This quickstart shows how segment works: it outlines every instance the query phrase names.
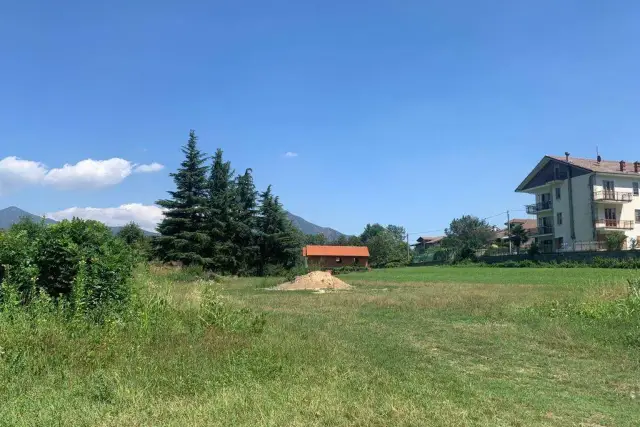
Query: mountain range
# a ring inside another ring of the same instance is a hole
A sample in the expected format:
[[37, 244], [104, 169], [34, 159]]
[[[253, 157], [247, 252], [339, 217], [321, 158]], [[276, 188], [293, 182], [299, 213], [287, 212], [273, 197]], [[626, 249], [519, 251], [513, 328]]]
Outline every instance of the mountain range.
[[[324, 234], [328, 241], [337, 239], [342, 233], [330, 228], [322, 227], [307, 221], [302, 218], [287, 212], [287, 215], [295, 227], [296, 227], [306, 234]], [[17, 207], [13, 206], [0, 210], [0, 229], [5, 229], [18, 222], [23, 218], [28, 218], [39, 223], [43, 218], [25, 211]], [[123, 227], [109, 227], [115, 235]], [[46, 224], [55, 224], [57, 221], [48, 218], [44, 219]], [[152, 236], [158, 234], [153, 232], [144, 231], [146, 235]]]

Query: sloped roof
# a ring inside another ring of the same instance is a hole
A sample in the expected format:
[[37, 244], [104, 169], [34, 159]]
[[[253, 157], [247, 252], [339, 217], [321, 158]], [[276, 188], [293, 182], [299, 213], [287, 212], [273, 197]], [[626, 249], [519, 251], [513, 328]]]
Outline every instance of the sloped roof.
[[599, 162], [595, 159], [571, 157], [567, 160], [566, 156], [559, 156], [545, 155], [520, 184], [516, 189], [516, 192], [521, 192], [528, 183], [551, 161], [555, 161], [563, 164], [572, 166], [588, 172], [604, 173], [611, 174], [633, 176], [640, 176], [640, 172], [634, 172], [634, 166], [635, 161], [625, 161], [625, 171], [620, 171], [620, 160], [602, 160]]
[[597, 159], [593, 159], [570, 157], [568, 163], [565, 156], [546, 156], [556, 160], [565, 163], [574, 165], [594, 172], [598, 172], [620, 174], [640, 175], [640, 173], [634, 172], [634, 161], [625, 161], [626, 163], [625, 171], [620, 171], [620, 160], [602, 160], [598, 163]]
[[423, 243], [436, 243], [441, 241], [445, 236], [420, 236], [417, 240], [418, 242]]
[[308, 245], [303, 248], [303, 256], [334, 256], [338, 257], [342, 256], [369, 257], [369, 249], [365, 246], [330, 246], [312, 245]]
[[537, 227], [537, 223], [536, 219], [521, 219], [516, 218], [509, 220], [512, 225], [512, 226], [516, 224], [522, 224], [522, 225], [525, 230], [532, 229]]

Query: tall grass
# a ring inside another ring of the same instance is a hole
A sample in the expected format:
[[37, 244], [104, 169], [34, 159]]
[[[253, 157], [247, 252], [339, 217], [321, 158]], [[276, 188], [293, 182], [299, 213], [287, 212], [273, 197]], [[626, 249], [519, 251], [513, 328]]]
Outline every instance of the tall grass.
[[[415, 269], [399, 269], [386, 274], [412, 274], [404, 280], [383, 279], [376, 274], [346, 275], [345, 280], [360, 276], [353, 291], [342, 293], [275, 292], [261, 289], [269, 283], [257, 278], [210, 280], [197, 273], [155, 267], [137, 269], [129, 308], [100, 322], [89, 322], [79, 316], [71, 317], [44, 296], [27, 307], [7, 303], [0, 314], [0, 425], [125, 426], [129, 425], [340, 426], [432, 425], [436, 426], [583, 425], [635, 426], [640, 415], [635, 395], [640, 396], [640, 359], [637, 345], [624, 337], [635, 332], [637, 315], [630, 314], [599, 317], [579, 312], [582, 308], [622, 303], [633, 297], [636, 287], [626, 288], [626, 279], [576, 286], [563, 284], [561, 278], [550, 284], [527, 284], [528, 274], [516, 276], [512, 269], [490, 269], [482, 284], [467, 281], [468, 269], [433, 269], [434, 273], [448, 271], [449, 282], [429, 279], [430, 270], [422, 270], [422, 281], [415, 279]], [[555, 305], [566, 309], [559, 316], [547, 310]]]

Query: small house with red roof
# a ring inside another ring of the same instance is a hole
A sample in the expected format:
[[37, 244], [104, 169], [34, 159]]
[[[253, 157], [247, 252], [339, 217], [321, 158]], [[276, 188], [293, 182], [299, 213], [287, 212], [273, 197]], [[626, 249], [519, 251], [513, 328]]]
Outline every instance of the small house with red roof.
[[347, 266], [368, 267], [369, 251], [366, 246], [339, 246], [317, 245], [308, 245], [303, 248], [303, 253], [307, 266], [328, 267], [334, 268]]

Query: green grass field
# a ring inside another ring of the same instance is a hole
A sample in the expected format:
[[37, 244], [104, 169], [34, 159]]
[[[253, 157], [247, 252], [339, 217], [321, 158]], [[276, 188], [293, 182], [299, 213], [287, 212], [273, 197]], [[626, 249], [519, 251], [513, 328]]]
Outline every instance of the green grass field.
[[197, 312], [202, 281], [176, 280], [170, 273], [140, 271], [136, 279], [145, 298], [166, 297], [158, 306], [170, 313], [134, 330], [112, 324], [96, 330], [64, 330], [49, 323], [7, 327], [0, 324], [0, 426], [214, 426], [638, 426], [640, 421], [640, 323], [604, 318], [575, 316], [558, 308], [568, 304], [595, 304], [615, 300], [626, 293], [626, 279], [640, 273], [628, 270], [568, 269], [521, 269], [422, 267], [384, 270], [339, 276], [356, 287], [340, 293], [282, 292], [263, 289], [275, 279], [226, 279], [220, 293], [234, 306], [267, 312], [267, 324], [262, 334], [227, 332], [214, 328], [188, 330], [185, 326]]

